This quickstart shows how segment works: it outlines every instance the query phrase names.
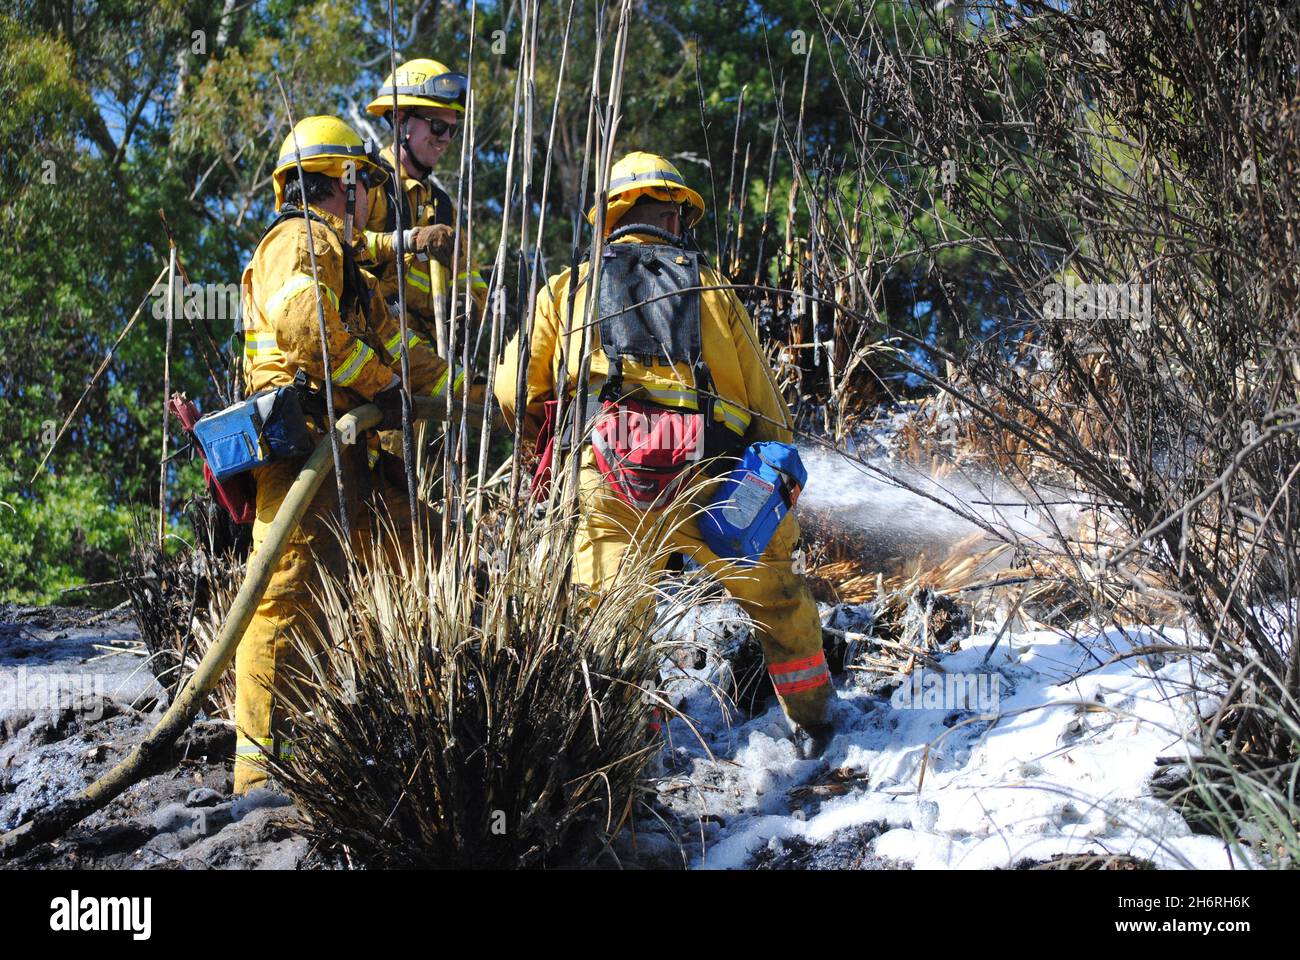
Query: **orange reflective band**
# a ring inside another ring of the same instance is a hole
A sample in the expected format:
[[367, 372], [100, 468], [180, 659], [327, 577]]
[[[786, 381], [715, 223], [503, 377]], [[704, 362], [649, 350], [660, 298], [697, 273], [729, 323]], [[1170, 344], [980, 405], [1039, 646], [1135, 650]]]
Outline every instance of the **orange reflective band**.
[[786, 674], [809, 669], [818, 665], [825, 665], [825, 658], [824, 651], [820, 651], [803, 659], [769, 664], [769, 672], [774, 675]]
[[775, 691], [782, 696], [786, 696], [810, 690], [830, 682], [830, 675], [826, 669], [822, 668], [820, 674], [815, 677], [794, 682], [782, 683], [774, 683]]
[[830, 682], [830, 676], [823, 650], [806, 658], [769, 665], [769, 670], [776, 692], [783, 696], [806, 691]]

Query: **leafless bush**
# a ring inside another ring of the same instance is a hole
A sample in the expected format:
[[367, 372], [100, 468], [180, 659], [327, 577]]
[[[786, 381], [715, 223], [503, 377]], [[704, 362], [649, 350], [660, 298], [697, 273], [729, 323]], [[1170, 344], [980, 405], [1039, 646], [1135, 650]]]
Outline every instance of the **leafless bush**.
[[[1300, 104], [1294, 83], [1300, 40], [1297, 8], [1244, 2], [1186, 5], [1149, 0], [1071, 4], [1069, 12], [1034, 0], [1026, 3], [970, 3], [965, 22], [933, 19], [922, 5], [860, 3], [822, 21], [853, 133], [848, 192], [820, 208], [823, 244], [842, 283], [871, 292], [884, 271], [923, 264], [942, 308], [958, 320], [961, 347], [900, 335], [900, 341], [930, 357], [917, 372], [962, 401], [988, 443], [991, 458], [1025, 488], [1031, 479], [1068, 483], [1120, 528], [1118, 541], [1066, 544], [1081, 581], [1152, 571], [1195, 620], [1211, 662], [1231, 689], [1210, 729], [1228, 731], [1228, 752], [1260, 763], [1294, 760], [1293, 724], [1300, 665], [1294, 638], [1300, 565], [1297, 545], [1300, 397], [1297, 174], [1300, 170]], [[860, 244], [862, 184], [884, 184], [909, 233], [895, 252]], [[989, 298], [977, 313], [946, 255], [956, 248], [995, 263]], [[1279, 706], [1281, 715], [1248, 708], [1256, 694]]]

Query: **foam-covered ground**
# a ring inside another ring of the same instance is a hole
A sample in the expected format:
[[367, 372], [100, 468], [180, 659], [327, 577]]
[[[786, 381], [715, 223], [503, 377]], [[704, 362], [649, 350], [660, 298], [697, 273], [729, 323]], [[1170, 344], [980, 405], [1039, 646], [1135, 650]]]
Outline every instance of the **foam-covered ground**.
[[[1000, 624], [979, 623], [941, 663], [944, 675], [929, 669], [887, 697], [854, 685], [851, 674], [837, 679], [836, 737], [821, 759], [803, 759], [775, 702], [751, 720], [726, 709], [707, 682], [727, 679], [723, 652], [745, 628], [737, 607], [724, 600], [694, 614], [676, 634], [715, 638], [702, 666], [675, 667], [666, 689], [693, 720], [698, 738], [683, 718], [671, 721], [653, 810], [638, 822], [635, 852], [700, 868], [827, 867], [1008, 868], [1067, 855], [1127, 855], [1164, 868], [1224, 868], [1232, 865], [1220, 840], [1197, 833], [1151, 790], [1158, 758], [1182, 758], [1194, 741], [1196, 705], [1186, 661], [1154, 654], [1120, 657], [1147, 644], [1183, 644], [1181, 631], [1127, 633], [1117, 630], [1077, 639], [1046, 631], [1008, 633], [989, 655]], [[857, 616], [869, 630], [870, 610], [839, 608], [837, 618]]]

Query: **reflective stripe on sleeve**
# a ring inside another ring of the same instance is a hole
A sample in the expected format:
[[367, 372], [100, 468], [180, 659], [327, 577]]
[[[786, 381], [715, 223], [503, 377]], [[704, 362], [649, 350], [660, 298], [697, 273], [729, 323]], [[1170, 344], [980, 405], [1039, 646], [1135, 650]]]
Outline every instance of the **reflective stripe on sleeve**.
[[486, 290], [488, 285], [482, 278], [478, 271], [474, 271], [471, 273], [461, 273], [456, 278], [458, 283], [465, 281], [468, 278], [470, 282], [469, 285], [472, 290]]
[[251, 360], [267, 359], [272, 355], [281, 354], [275, 332], [260, 332], [258, 333], [247, 333], [245, 337], [244, 348], [246, 356]]
[[347, 387], [357, 380], [366, 362], [375, 356], [374, 351], [363, 342], [358, 341], [353, 348], [338, 370], [334, 371], [331, 379], [336, 385]]
[[725, 400], [719, 400], [716, 407], [722, 411], [724, 424], [738, 434], [743, 436], [750, 424], [752, 418], [748, 411]]
[[[432, 389], [431, 394], [435, 396], [443, 394], [447, 384], [449, 374], [451, 373], [452, 367], [447, 367], [435, 383]], [[462, 384], [464, 375], [463, 370], [457, 368], [451, 388], [453, 393], [458, 392]]]
[[830, 676], [823, 651], [819, 651], [815, 654], [801, 659], [770, 664], [768, 669], [777, 693], [784, 696], [809, 690], [830, 682]]
[[417, 268], [412, 267], [405, 272], [406, 280], [409, 285], [426, 294], [430, 292], [432, 285], [430, 274], [428, 270], [422, 272]]
[[[296, 274], [283, 284], [280, 288], [266, 303], [265, 313], [269, 316], [281, 309], [289, 300], [317, 284], [310, 275], [302, 274]], [[328, 285], [319, 284], [323, 293], [337, 311], [339, 307], [338, 297]]]
[[[399, 351], [401, 340], [401, 333], [399, 329], [384, 345], [385, 351], [390, 355], [396, 357]], [[408, 329], [406, 342], [408, 349], [426, 342]]]

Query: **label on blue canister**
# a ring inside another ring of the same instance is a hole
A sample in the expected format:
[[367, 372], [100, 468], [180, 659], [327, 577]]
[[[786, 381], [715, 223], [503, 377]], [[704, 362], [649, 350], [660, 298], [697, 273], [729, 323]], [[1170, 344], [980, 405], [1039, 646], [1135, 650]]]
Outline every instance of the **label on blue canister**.
[[732, 490], [723, 509], [723, 519], [739, 530], [747, 529], [753, 523], [768, 504], [775, 489], [774, 485], [764, 480], [755, 473], [748, 472], [736, 484]]
[[775, 531], [791, 505], [795, 492], [806, 480], [806, 472], [799, 461], [797, 450], [791, 445], [772, 441], [751, 445], [745, 452], [740, 462], [728, 475], [715, 494], [708, 510], [700, 517], [699, 526], [702, 539], [719, 557], [733, 560], [743, 566], [752, 565], [763, 556]]

